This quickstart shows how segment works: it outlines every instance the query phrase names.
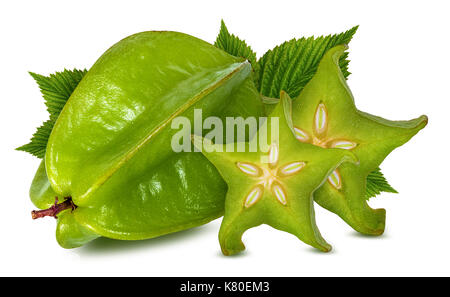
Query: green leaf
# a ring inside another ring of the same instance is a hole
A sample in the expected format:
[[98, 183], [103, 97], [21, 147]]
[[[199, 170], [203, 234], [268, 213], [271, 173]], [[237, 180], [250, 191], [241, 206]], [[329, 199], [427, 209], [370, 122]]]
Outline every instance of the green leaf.
[[70, 96], [87, 71], [86, 69], [82, 70], [75, 69], [71, 70], [64, 69], [64, 71], [51, 74], [47, 77], [36, 73], [30, 72], [30, 74], [38, 84], [45, 101], [51, 119], [55, 118], [55, 121]]
[[42, 126], [38, 127], [36, 132], [32, 136], [30, 143], [27, 144], [20, 147], [16, 148], [16, 150], [24, 151], [29, 153], [39, 158], [43, 158], [45, 154], [46, 145], [54, 124], [52, 120], [46, 120]]
[[221, 22], [221, 28], [214, 45], [219, 48], [223, 50], [231, 55], [245, 58], [249, 61], [254, 70], [257, 64], [256, 61], [256, 53], [252, 49], [245, 41], [240, 39], [236, 36], [234, 34], [230, 34], [223, 20]]
[[372, 172], [367, 176], [366, 195], [367, 200], [381, 193], [381, 192], [398, 193], [388, 182], [385, 178], [380, 168], [378, 168]]
[[[307, 38], [293, 39], [284, 43], [265, 53], [262, 58], [258, 60], [256, 70], [257, 83], [259, 91], [263, 96], [278, 98], [281, 90], [285, 91], [293, 98], [297, 97], [303, 88], [309, 81], [315, 73], [321, 59], [326, 52], [333, 47], [340, 44], [348, 44], [357, 30], [358, 25], [345, 32], [340, 34], [317, 37], [317, 38], [311, 37]], [[348, 67], [347, 53], [340, 58], [340, 65], [345, 77], [349, 76]]]
[[43, 158], [45, 154], [48, 139], [55, 123], [62, 109], [72, 93], [87, 71], [86, 69], [82, 70], [75, 69], [73, 70], [65, 70], [62, 72], [57, 72], [48, 76], [45, 76], [30, 72], [30, 75], [34, 78], [38, 85], [44, 98], [47, 109], [50, 115], [50, 119], [43, 123], [32, 136], [30, 143], [17, 148], [18, 150], [27, 152], [39, 158]]

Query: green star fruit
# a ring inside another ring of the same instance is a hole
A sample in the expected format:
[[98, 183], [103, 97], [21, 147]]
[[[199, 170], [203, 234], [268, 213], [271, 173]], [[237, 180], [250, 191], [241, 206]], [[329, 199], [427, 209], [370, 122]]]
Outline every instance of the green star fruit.
[[323, 207], [339, 216], [358, 232], [371, 235], [381, 235], [385, 228], [385, 209], [372, 209], [367, 203], [365, 194], [366, 190], [366, 179], [369, 173], [377, 169], [390, 152], [409, 141], [412, 137], [427, 125], [428, 118], [424, 115], [409, 121], [391, 121], [358, 110], [355, 105], [354, 99], [339, 66], [339, 59], [347, 48], [347, 45], [340, 45], [329, 50], [322, 59], [316, 73], [293, 104], [293, 121], [296, 138], [302, 143], [310, 143], [322, 148], [333, 149], [339, 148], [353, 152], [360, 161], [359, 165], [348, 163], [343, 164], [330, 175], [327, 182], [314, 194], [315, 201]]
[[[78, 247], [100, 236], [122, 240], [142, 240], [198, 226], [222, 216], [226, 185], [217, 171], [203, 155], [186, 152], [176, 153], [170, 143], [179, 127], [171, 127], [180, 116], [194, 124], [195, 110], [201, 109], [204, 117], [263, 115], [263, 109], [260, 97], [252, 81], [250, 64], [242, 58], [234, 57], [204, 41], [182, 33], [149, 31], [132, 35], [115, 44], [102, 55], [81, 80], [64, 106], [56, 121], [49, 137], [44, 160], [35, 176], [30, 192], [31, 201], [43, 211], [33, 211], [33, 218], [57, 215], [58, 221], [56, 236], [58, 243], [65, 248]], [[54, 203], [56, 195], [62, 203]]]
[[[291, 100], [287, 94], [282, 92], [280, 101], [263, 126], [261, 126], [256, 135], [247, 143], [213, 144], [209, 139], [193, 136], [194, 145], [198, 148], [203, 148], [202, 152], [211, 163], [216, 167], [228, 186], [228, 190], [225, 202], [225, 214], [220, 228], [219, 239], [223, 254], [230, 255], [237, 253], [245, 249], [241, 239], [243, 234], [247, 229], [264, 224], [269, 225], [276, 229], [291, 233], [304, 242], [324, 252], [331, 250], [331, 246], [323, 239], [316, 225], [313, 204], [313, 194], [327, 179], [330, 174], [342, 163], [352, 162], [356, 164], [357, 160], [354, 154], [346, 150], [334, 149], [326, 149], [297, 141], [293, 133], [291, 117]], [[260, 143], [266, 144], [261, 149]]]

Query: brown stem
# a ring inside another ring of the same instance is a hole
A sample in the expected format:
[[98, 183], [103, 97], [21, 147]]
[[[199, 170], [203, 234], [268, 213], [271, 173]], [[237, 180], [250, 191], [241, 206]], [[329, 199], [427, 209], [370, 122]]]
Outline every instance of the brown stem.
[[54, 217], [56, 220], [58, 214], [63, 211], [68, 209], [75, 210], [77, 207], [73, 202], [71, 197], [65, 197], [65, 201], [61, 203], [58, 203], [58, 197], [55, 197], [55, 203], [50, 208], [43, 210], [37, 210], [39, 211], [33, 210], [32, 213], [32, 219], [36, 219], [49, 216]]

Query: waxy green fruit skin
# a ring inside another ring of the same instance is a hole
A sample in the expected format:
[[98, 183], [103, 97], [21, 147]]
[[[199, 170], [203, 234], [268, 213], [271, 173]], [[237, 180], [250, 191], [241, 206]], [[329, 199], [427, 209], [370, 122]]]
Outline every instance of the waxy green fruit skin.
[[[185, 34], [173, 32], [143, 32], [126, 38], [109, 49], [92, 67], [79, 84], [66, 104], [55, 125], [48, 142], [45, 160], [46, 175], [39, 173], [40, 179], [48, 178], [51, 188], [58, 197], [70, 197], [78, 207], [74, 212], [66, 211], [60, 216], [57, 233], [58, 242], [64, 247], [76, 247], [97, 236], [105, 236], [118, 239], [145, 239], [203, 224], [222, 215], [226, 186], [215, 168], [200, 154], [174, 153], [170, 146], [171, 136], [177, 131], [170, 129], [171, 121], [177, 116], [184, 116], [192, 120], [194, 108], [202, 108], [203, 117], [228, 115], [243, 116], [264, 114], [259, 95], [250, 79], [251, 68], [248, 62], [229, 55], [205, 42]], [[51, 205], [50, 194], [33, 186], [35, 193], [43, 192], [41, 201], [34, 197], [33, 202], [39, 207]], [[45, 186], [44, 181], [35, 182]]]
[[57, 195], [52, 188], [50, 183], [47, 177], [45, 166], [45, 162], [42, 160], [36, 172], [34, 177], [30, 188], [29, 193], [30, 198], [34, 205], [40, 209], [46, 209], [52, 206], [55, 202], [55, 198]]
[[[122, 190], [123, 195], [113, 195], [115, 199], [95, 208], [77, 208], [74, 212], [67, 210], [58, 215], [58, 222], [56, 231], [58, 243], [65, 248], [73, 248], [78, 247], [100, 236], [85, 223], [93, 221], [102, 231], [101, 235], [115, 239], [117, 230], [121, 230], [125, 239], [144, 239], [178, 231], [201, 225], [219, 217], [223, 215], [224, 194], [226, 190], [226, 185], [211, 164], [203, 164], [202, 171], [197, 171], [198, 163], [203, 161], [200, 154], [183, 154], [169, 159], [164, 165], [149, 171], [146, 179], [149, 190], [146, 197], [142, 197], [139, 190], [146, 183], [141, 181], [139, 185], [131, 185]], [[52, 189], [46, 176], [44, 162], [42, 162], [33, 181], [30, 194], [33, 203], [39, 208], [44, 209], [50, 207], [54, 202], [56, 194]], [[134, 209], [138, 204], [137, 200], [145, 198], [148, 202], [143, 204], [144, 209]], [[121, 197], [131, 198], [123, 203]], [[128, 226], [133, 221], [133, 230]], [[114, 221], [114, 229], [109, 225]], [[146, 231], [143, 235], [142, 230]]]
[[339, 183], [326, 182], [314, 195], [315, 201], [323, 207], [337, 214], [353, 228], [359, 232], [370, 235], [380, 235], [384, 232], [386, 213], [384, 209], [372, 209], [366, 202], [366, 182], [368, 174], [377, 168], [391, 151], [407, 142], [417, 133], [427, 125], [428, 118], [424, 116], [408, 121], [390, 121], [358, 110], [355, 105], [354, 99], [338, 64], [339, 58], [347, 48], [346, 44], [332, 48], [327, 52], [321, 61], [317, 72], [298, 97], [293, 101], [293, 123], [297, 130], [302, 132], [298, 135], [302, 142], [313, 143], [327, 148], [340, 147], [347, 149], [354, 153], [360, 161], [359, 165], [348, 163], [343, 164], [337, 169]]

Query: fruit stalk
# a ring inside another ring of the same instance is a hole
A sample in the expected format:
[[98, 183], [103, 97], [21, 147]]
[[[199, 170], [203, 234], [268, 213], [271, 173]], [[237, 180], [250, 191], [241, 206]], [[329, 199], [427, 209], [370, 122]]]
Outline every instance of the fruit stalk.
[[68, 209], [75, 210], [77, 207], [73, 202], [71, 197], [65, 197], [65, 201], [61, 203], [58, 203], [58, 197], [55, 197], [55, 203], [50, 208], [42, 210], [34, 210], [30, 213], [32, 214], [32, 219], [36, 219], [45, 217], [50, 216], [55, 218], [56, 220], [58, 214], [63, 211]]

